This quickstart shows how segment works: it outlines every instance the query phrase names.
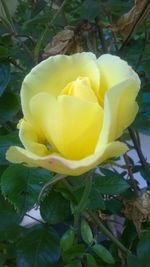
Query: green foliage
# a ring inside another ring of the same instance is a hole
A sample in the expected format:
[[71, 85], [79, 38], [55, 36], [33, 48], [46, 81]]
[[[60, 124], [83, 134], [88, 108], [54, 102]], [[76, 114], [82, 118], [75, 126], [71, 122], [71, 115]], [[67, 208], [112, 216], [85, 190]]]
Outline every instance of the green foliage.
[[21, 267], [24, 266], [34, 266], [41, 267], [48, 266], [49, 264], [57, 262], [60, 256], [60, 253], [59, 238], [56, 232], [53, 228], [47, 226], [43, 226], [37, 227], [38, 226], [35, 227], [30, 229], [26, 234], [23, 239], [20, 240], [17, 244], [17, 266]]
[[24, 166], [18, 165], [13, 165], [9, 167], [3, 172], [3, 173], [1, 177], [1, 186], [2, 194], [14, 205], [16, 209], [20, 211], [25, 212], [29, 210], [37, 203], [38, 197], [39, 194], [44, 184], [50, 179], [50, 175], [49, 172], [43, 169], [38, 168], [29, 168]]
[[84, 242], [89, 245], [92, 243], [93, 243], [94, 240], [92, 231], [90, 227], [90, 226], [86, 220], [82, 219], [81, 222], [81, 236]]
[[[66, 47], [66, 55], [81, 51], [93, 51], [98, 58], [100, 54], [109, 53], [118, 55], [127, 61], [139, 74], [141, 81], [141, 89], [137, 100], [139, 104], [139, 112], [131, 127], [134, 132], [134, 138], [126, 131], [121, 140], [127, 142], [132, 139], [129, 145], [131, 149], [139, 147], [142, 152], [138, 133], [150, 134], [150, 46], [149, 42], [150, 30], [150, 19], [146, 17], [145, 22], [134, 25], [135, 30], [125, 37], [120, 31], [130, 24], [130, 20], [119, 29], [116, 23], [121, 16], [132, 9], [135, 1], [113, 0], [72, 0], [68, 1], [28, 0], [0, 0], [0, 6], [0, 267], [99, 267], [125, 267], [149, 267], [150, 257], [150, 243], [149, 220], [150, 202], [147, 198], [144, 202], [140, 202], [143, 193], [132, 179], [130, 172], [135, 175], [138, 171], [147, 183], [147, 187], [145, 190], [149, 192], [150, 174], [150, 166], [148, 162], [141, 160], [141, 156], [138, 150], [139, 161], [136, 165], [131, 157], [129, 160], [130, 164], [120, 163], [114, 160], [109, 162], [107, 166], [99, 167], [93, 174], [84, 174], [80, 176], [56, 180], [55, 174], [40, 168], [33, 168], [22, 165], [10, 165], [6, 158], [6, 151], [11, 146], [22, 146], [16, 128], [18, 122], [22, 117], [22, 112], [20, 106], [20, 90], [23, 79], [34, 66], [44, 59], [44, 48], [51, 43], [53, 38], [67, 26], [72, 27], [74, 34], [73, 44]], [[41, 219], [32, 218], [35, 223], [24, 226], [21, 222], [30, 210], [35, 207], [40, 210]], [[130, 201], [135, 201], [138, 195], [139, 200], [136, 212], [132, 209], [131, 213], [128, 205]], [[96, 215], [97, 221], [92, 215]], [[6, 8], [2, 5], [6, 3]], [[116, 164], [120, 169], [116, 169]]]
[[104, 176], [100, 175], [96, 175], [94, 180], [95, 184], [95, 187], [100, 193], [113, 195], [120, 194], [127, 190], [129, 187], [129, 186], [126, 180], [124, 180], [123, 175], [120, 174], [116, 172], [116, 173], [113, 172], [109, 170], [103, 169], [102, 168], [102, 172], [104, 173]]
[[98, 257], [99, 257], [105, 262], [110, 264], [114, 264], [115, 262], [115, 261], [110, 252], [103, 246], [99, 244], [95, 244], [92, 248], [92, 249]]
[[[10, 79], [10, 64], [8, 63], [0, 63], [0, 96], [1, 96], [8, 84]], [[2, 49], [0, 46], [0, 54], [1, 52], [3, 56], [6, 52], [7, 51], [3, 49], [6, 49], [2, 47]]]
[[40, 211], [42, 218], [46, 221], [51, 224], [55, 224], [60, 223], [70, 218], [70, 213], [69, 202], [60, 195], [61, 194], [54, 191], [50, 191], [49, 193], [41, 203], [40, 207]]
[[75, 237], [75, 231], [74, 233], [73, 229], [70, 229], [66, 231], [61, 238], [60, 243], [61, 249], [64, 251], [66, 251], [70, 249], [70, 247], [72, 247]]

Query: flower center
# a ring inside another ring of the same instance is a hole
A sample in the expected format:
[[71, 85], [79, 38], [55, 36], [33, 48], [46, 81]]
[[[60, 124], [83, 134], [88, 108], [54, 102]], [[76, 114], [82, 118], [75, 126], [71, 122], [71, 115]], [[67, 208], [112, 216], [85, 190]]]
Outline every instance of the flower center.
[[60, 95], [64, 95], [73, 96], [81, 99], [90, 102], [98, 103], [98, 100], [93, 90], [92, 89], [89, 78], [87, 77], [78, 77], [76, 80], [69, 83], [64, 87], [60, 94]]

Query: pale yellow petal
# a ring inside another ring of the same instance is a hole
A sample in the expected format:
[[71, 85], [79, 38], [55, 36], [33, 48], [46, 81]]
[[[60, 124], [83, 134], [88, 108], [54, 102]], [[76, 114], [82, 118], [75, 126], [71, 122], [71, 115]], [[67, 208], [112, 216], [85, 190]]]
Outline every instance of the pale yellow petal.
[[22, 119], [19, 124], [19, 136], [22, 143], [27, 150], [29, 150], [34, 153], [41, 156], [46, 156], [44, 155], [50, 154], [51, 151], [48, 149], [47, 149], [45, 140], [44, 136], [43, 136], [37, 132], [35, 128], [32, 127], [34, 126], [28, 123], [28, 122], [23, 119]]
[[85, 77], [79, 77], [74, 81], [68, 84], [67, 85], [62, 91], [60, 95], [68, 95], [77, 97], [83, 100], [85, 100], [91, 102], [98, 103], [98, 99], [95, 93], [92, 89], [91, 84], [89, 78]]
[[75, 176], [80, 175], [86, 172], [107, 160], [111, 158], [120, 156], [121, 155], [126, 152], [128, 148], [127, 147], [126, 145], [122, 143], [117, 141], [109, 144], [100, 149], [97, 154], [95, 154], [84, 159], [75, 161], [66, 159], [57, 154], [52, 154], [49, 156], [44, 157], [40, 157], [24, 149], [17, 147], [10, 147], [10, 148], [7, 152], [6, 156], [7, 160], [8, 160], [14, 163], [24, 163], [30, 166], [35, 167], [42, 167], [51, 171], [62, 174]]
[[99, 95], [101, 104], [103, 104], [104, 98], [104, 96], [107, 90], [108, 90], [112, 87], [125, 80], [130, 78], [134, 79], [137, 85], [135, 86], [140, 87], [140, 81], [138, 76], [134, 70], [128, 65], [126, 61], [122, 60], [120, 57], [108, 54], [106, 54], [101, 56], [100, 57], [97, 61], [99, 66], [101, 78], [100, 87], [100, 91]]
[[137, 86], [137, 84], [134, 79], [129, 79], [127, 80], [122, 82], [113, 87], [106, 93], [104, 103], [104, 121], [103, 126], [97, 146], [96, 150], [99, 150], [100, 147], [105, 144], [113, 141], [118, 138], [122, 134], [124, 129], [128, 127], [133, 121], [134, 120], [138, 110], [138, 108], [137, 104], [135, 100], [138, 93], [139, 89]]
[[30, 102], [31, 111], [35, 121], [39, 120], [38, 121], [38, 125], [42, 128], [49, 143], [53, 145], [60, 154], [69, 159], [80, 159], [94, 153], [95, 148], [100, 132], [103, 122], [103, 111], [101, 107], [96, 103], [85, 101], [76, 97], [68, 96], [59, 96], [57, 99], [47, 94], [39, 94], [32, 98]]
[[71, 56], [61, 55], [53, 56], [47, 59], [36, 66], [32, 70], [26, 77], [22, 85], [21, 93], [21, 97], [22, 107], [25, 118], [30, 119], [30, 115], [29, 102], [32, 97], [40, 92], [47, 92], [55, 96], [59, 95], [63, 88], [70, 82], [76, 79], [80, 76], [89, 78], [92, 86], [93, 90], [98, 90], [99, 86], [99, 77], [100, 75], [95, 55], [91, 53], [79, 53]]

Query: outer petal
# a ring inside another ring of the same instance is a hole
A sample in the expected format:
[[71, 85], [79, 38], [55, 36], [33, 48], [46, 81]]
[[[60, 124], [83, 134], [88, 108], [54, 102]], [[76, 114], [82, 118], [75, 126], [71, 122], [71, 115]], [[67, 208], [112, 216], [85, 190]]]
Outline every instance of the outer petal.
[[139, 89], [135, 80], [133, 79], [128, 79], [113, 87], [106, 93], [104, 103], [104, 121], [103, 126], [97, 146], [96, 151], [100, 149], [100, 147], [107, 143], [109, 143], [118, 138], [122, 134], [123, 130], [129, 126], [133, 121], [136, 115], [138, 110], [138, 106], [136, 102], [135, 103], [135, 99], [138, 93]]
[[40, 156], [44, 156], [50, 154], [51, 150], [50, 152], [44, 144], [45, 143], [44, 136], [42, 136], [40, 132], [40, 135], [33, 126], [23, 119], [22, 119], [20, 123], [19, 124], [19, 136], [22, 143], [27, 150], [29, 150], [34, 153]]
[[99, 91], [100, 96], [100, 100], [101, 104], [103, 104], [104, 98], [104, 96], [107, 90], [108, 90], [112, 87], [125, 80], [131, 78], [135, 80], [137, 88], [138, 87], [140, 87], [140, 81], [138, 76], [134, 71], [127, 63], [127, 62], [121, 59], [120, 57], [108, 54], [107, 54], [100, 56], [101, 57], [97, 60], [99, 67], [101, 76], [100, 89], [100, 93]]
[[54, 56], [47, 59], [47, 60], [43, 61], [34, 68], [32, 70], [26, 77], [22, 85], [21, 93], [21, 97], [22, 107], [25, 118], [30, 119], [30, 114], [29, 103], [31, 98], [36, 94], [40, 92], [47, 92], [55, 96], [59, 95], [62, 90], [69, 82], [74, 81], [78, 77], [87, 77], [90, 79], [93, 90], [97, 91], [99, 87], [99, 79], [100, 75], [95, 55], [91, 53], [78, 53], [80, 54], [75, 54], [71, 56], [61, 55]]
[[126, 145], [120, 142], [116, 141], [109, 144], [105, 146], [98, 151], [98, 153], [79, 161], [68, 160], [64, 158], [57, 154], [53, 154], [49, 156], [45, 157], [40, 157], [24, 149], [17, 147], [10, 147], [10, 148], [7, 152], [6, 156], [7, 160], [8, 160], [14, 163], [25, 163], [33, 167], [38, 167], [36, 166], [42, 167], [54, 172], [67, 175], [71, 175], [76, 176], [86, 172], [95, 167], [106, 160], [111, 158], [113, 157], [117, 157], [121, 155], [126, 152], [128, 148], [127, 147]]

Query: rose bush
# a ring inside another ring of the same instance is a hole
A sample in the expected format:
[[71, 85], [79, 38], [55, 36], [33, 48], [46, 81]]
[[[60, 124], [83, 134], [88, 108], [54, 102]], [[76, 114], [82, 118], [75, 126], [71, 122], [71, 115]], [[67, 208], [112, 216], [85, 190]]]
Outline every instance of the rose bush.
[[140, 81], [137, 75], [129, 65], [118, 57], [107, 54], [97, 59], [93, 53], [79, 53], [71, 56], [61, 55], [51, 57], [37, 65], [26, 77], [22, 85], [21, 94], [21, 101], [23, 113], [23, 118], [19, 123], [19, 136], [22, 143], [25, 148], [14, 146], [9, 149], [6, 156], [8, 160], [14, 163], [25, 163], [31, 166], [39, 166], [58, 173], [72, 175], [79, 175], [87, 171], [110, 158], [119, 156], [128, 150], [127, 146], [123, 143], [116, 140], [133, 121], [138, 111], [138, 106], [136, 102], [136, 97], [140, 87]]

